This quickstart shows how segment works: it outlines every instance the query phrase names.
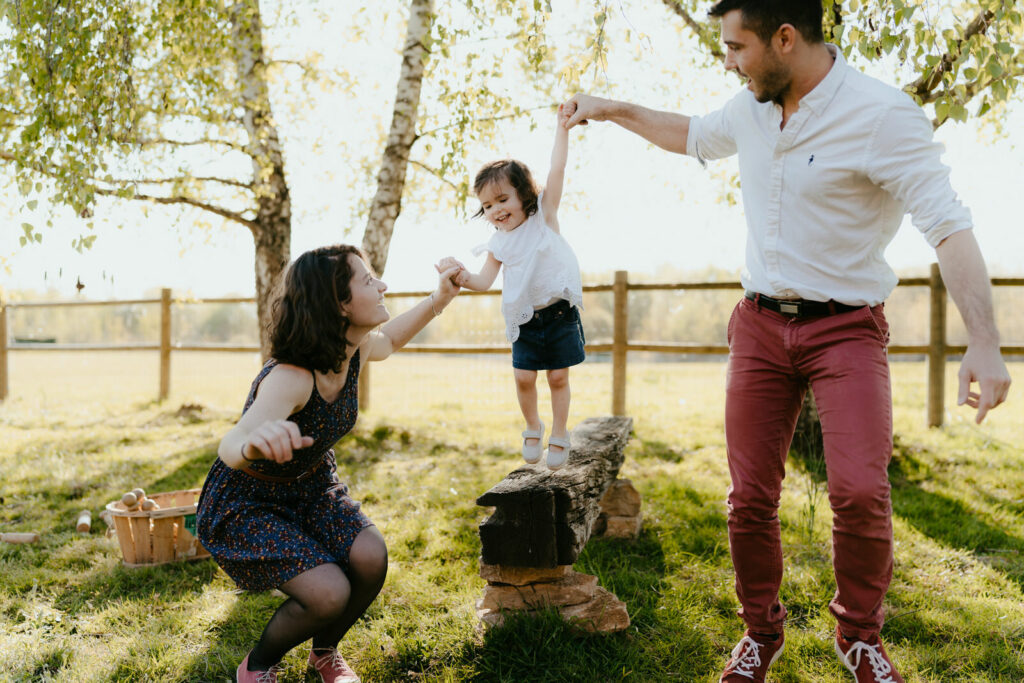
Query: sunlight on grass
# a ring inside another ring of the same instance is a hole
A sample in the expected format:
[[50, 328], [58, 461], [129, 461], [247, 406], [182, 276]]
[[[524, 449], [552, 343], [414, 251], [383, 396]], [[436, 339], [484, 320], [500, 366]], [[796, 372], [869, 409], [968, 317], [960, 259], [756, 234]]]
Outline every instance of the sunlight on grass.
[[[521, 428], [507, 357], [462, 357], [407, 355], [371, 367], [371, 407], [337, 448], [340, 473], [389, 542], [390, 570], [383, 594], [345, 640], [342, 650], [367, 681], [713, 681], [740, 630], [726, 535], [724, 500], [728, 479], [722, 422], [725, 366], [721, 363], [658, 363], [644, 354], [630, 355], [627, 406], [636, 426], [621, 475], [631, 478], [644, 497], [644, 530], [636, 542], [594, 539], [576, 563], [627, 602], [633, 624], [624, 634], [596, 638], [576, 634], [557, 619], [513, 620], [507, 628], [482, 633], [474, 612], [484, 584], [478, 575], [478, 525], [489, 513], [473, 501], [517, 465]], [[40, 544], [0, 546], [0, 681], [227, 681], [281, 599], [272, 593], [243, 593], [209, 560], [128, 571], [95, 515], [104, 504], [136, 485], [153, 492], [200, 486], [220, 437], [236, 418], [259, 361], [253, 354], [176, 353], [170, 401], [156, 403], [157, 369], [154, 353], [12, 353], [11, 399], [0, 407], [0, 530], [41, 532]], [[1019, 390], [980, 427], [955, 403], [955, 363], [948, 367], [946, 427], [924, 427], [925, 368], [919, 362], [893, 364], [896, 442], [891, 472], [896, 543], [895, 577], [886, 602], [888, 647], [910, 681], [1014, 681], [1024, 679], [1024, 400]], [[831, 650], [832, 619], [825, 608], [835, 589], [830, 562], [830, 514], [820, 481], [803, 459], [791, 459], [780, 509], [786, 558], [782, 598], [790, 611], [786, 654], [773, 669], [774, 681], [849, 680]], [[611, 364], [590, 361], [572, 371], [573, 407], [570, 423], [610, 412]], [[284, 681], [303, 681], [306, 649], [300, 648], [286, 657]], [[81, 508], [94, 510], [93, 532], [79, 536], [71, 527]], [[540, 381], [542, 411], [550, 412], [546, 386]], [[1014, 363], [1010, 374], [1024, 377], [1024, 363]]]

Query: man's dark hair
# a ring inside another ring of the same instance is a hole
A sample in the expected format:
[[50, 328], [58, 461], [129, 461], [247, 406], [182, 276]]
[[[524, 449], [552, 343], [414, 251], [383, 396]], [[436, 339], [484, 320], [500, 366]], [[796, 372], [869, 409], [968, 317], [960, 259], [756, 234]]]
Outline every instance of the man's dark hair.
[[[479, 170], [474, 179], [474, 194], [479, 195], [486, 186], [506, 179], [516, 192], [521, 203], [524, 214], [528, 217], [534, 215], [538, 209], [538, 193], [531, 173], [527, 166], [521, 162], [510, 159], [506, 159], [489, 163]], [[473, 217], [478, 217], [484, 214], [483, 207]]]
[[710, 16], [720, 18], [730, 11], [741, 10], [743, 28], [753, 32], [766, 44], [770, 42], [771, 38], [782, 24], [791, 24], [807, 42], [812, 44], [825, 42], [822, 28], [823, 14], [822, 0], [720, 0], [709, 11]]
[[273, 319], [270, 330], [271, 356], [280, 362], [291, 364], [311, 370], [339, 372], [346, 358], [347, 332], [350, 324], [340, 307], [351, 300], [350, 285], [354, 272], [349, 261], [349, 255], [365, 260], [363, 253], [356, 247], [348, 245], [336, 245], [314, 249], [304, 253], [288, 268], [278, 297], [273, 304]]

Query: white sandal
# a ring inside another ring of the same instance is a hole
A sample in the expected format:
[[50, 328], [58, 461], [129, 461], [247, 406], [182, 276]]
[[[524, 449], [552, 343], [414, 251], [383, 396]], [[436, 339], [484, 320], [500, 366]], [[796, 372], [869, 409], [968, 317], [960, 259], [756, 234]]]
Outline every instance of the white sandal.
[[[545, 426], [541, 420], [541, 425], [539, 430], [535, 430], [527, 429], [522, 432], [523, 441], [522, 450], [522, 456], [526, 463], [531, 464], [535, 464], [539, 462], [543, 453], [542, 444]], [[528, 445], [525, 439], [537, 439], [537, 444], [533, 445]]]
[[[548, 443], [549, 447], [546, 451], [546, 463], [548, 468], [552, 470], [557, 470], [564, 466], [568, 460], [571, 450], [570, 437], [562, 437], [550, 436]], [[550, 447], [553, 445], [561, 448], [561, 450], [553, 452]]]

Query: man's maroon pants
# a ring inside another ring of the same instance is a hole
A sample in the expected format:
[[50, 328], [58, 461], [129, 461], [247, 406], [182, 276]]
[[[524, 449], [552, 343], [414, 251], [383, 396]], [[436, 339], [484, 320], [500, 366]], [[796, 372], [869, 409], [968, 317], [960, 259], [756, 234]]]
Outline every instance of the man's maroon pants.
[[882, 604], [893, 573], [893, 548], [890, 493], [887, 471], [892, 449], [892, 402], [886, 347], [889, 336], [882, 305], [817, 317], [794, 317], [771, 311], [744, 297], [736, 307], [729, 322], [729, 358], [725, 418], [728, 459], [732, 483], [728, 493], [728, 530], [741, 616], [752, 631], [764, 633], [782, 632], [786, 611], [777, 597], [784, 572], [778, 511], [786, 458], [807, 386], [812, 388], [823, 432], [829, 498], [833, 513], [833, 559], [837, 590], [829, 606], [847, 637], [869, 638], [879, 632], [883, 623]]

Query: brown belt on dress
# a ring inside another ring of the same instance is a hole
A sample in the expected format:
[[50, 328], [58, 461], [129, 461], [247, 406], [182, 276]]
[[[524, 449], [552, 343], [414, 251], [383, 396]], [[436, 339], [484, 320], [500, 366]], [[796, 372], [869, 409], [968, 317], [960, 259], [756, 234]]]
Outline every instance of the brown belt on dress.
[[277, 483], [292, 483], [303, 479], [313, 474], [326, 461], [326, 457], [322, 457], [319, 461], [295, 477], [285, 477], [266, 474], [249, 468], [250, 467], [238, 468], [243, 472], [259, 480]]

